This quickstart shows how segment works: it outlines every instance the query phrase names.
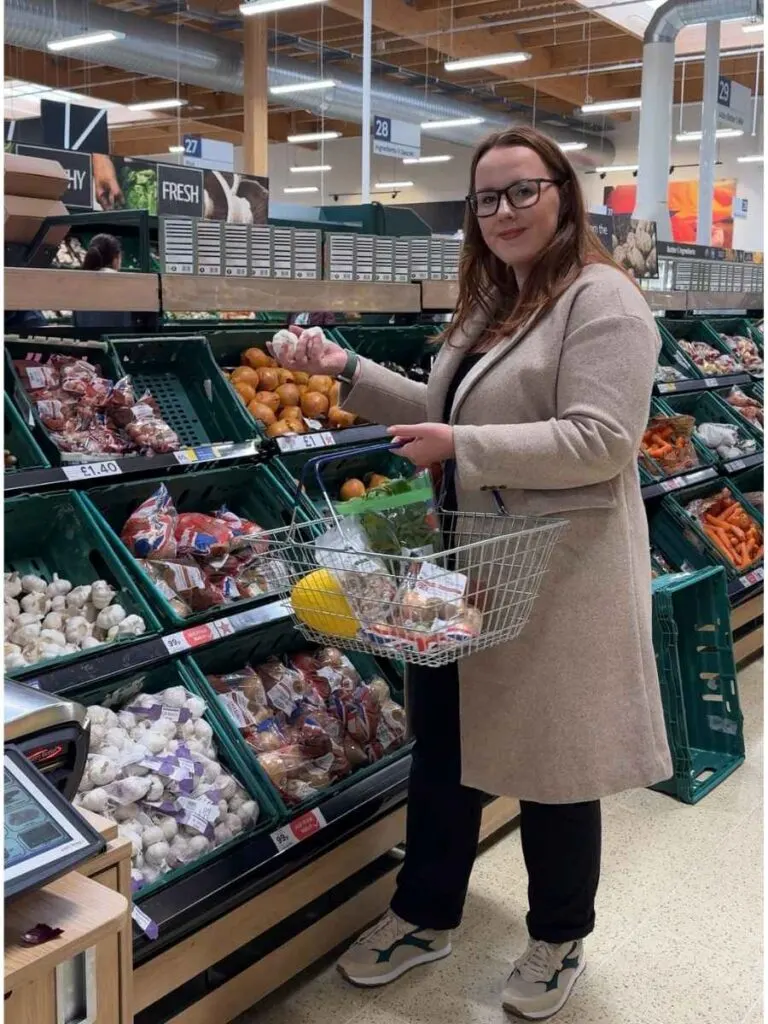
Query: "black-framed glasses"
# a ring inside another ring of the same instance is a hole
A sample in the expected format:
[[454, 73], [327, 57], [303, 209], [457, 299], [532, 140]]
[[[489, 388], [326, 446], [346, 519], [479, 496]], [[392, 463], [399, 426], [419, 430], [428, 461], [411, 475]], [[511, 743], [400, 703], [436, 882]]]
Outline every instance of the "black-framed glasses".
[[466, 199], [473, 213], [479, 218], [492, 216], [497, 213], [500, 205], [501, 197], [505, 196], [509, 204], [516, 209], [523, 209], [531, 207], [537, 204], [541, 197], [541, 184], [552, 184], [560, 187], [562, 181], [545, 178], [530, 178], [519, 180], [502, 189], [485, 189], [468, 195]]

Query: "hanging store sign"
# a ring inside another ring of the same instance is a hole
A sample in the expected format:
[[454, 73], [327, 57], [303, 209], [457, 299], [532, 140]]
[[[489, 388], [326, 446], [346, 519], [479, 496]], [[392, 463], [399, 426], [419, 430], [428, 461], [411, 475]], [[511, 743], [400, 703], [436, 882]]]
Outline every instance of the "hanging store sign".
[[201, 217], [203, 212], [203, 175], [199, 170], [171, 165], [159, 164], [157, 168], [157, 215]]
[[718, 96], [717, 111], [718, 123], [735, 128], [743, 128], [748, 121], [752, 96], [749, 88], [725, 76], [719, 76], [718, 83]]
[[61, 198], [63, 203], [69, 208], [91, 210], [93, 206], [93, 183], [91, 154], [26, 145], [17, 145], [16, 152], [20, 155], [26, 155], [56, 161], [61, 164], [69, 180], [69, 186]]
[[379, 155], [401, 158], [420, 156], [420, 142], [421, 128], [417, 125], [376, 115], [373, 119], [373, 152]]
[[230, 172], [234, 170], [234, 145], [228, 142], [209, 139], [194, 135], [184, 135], [183, 140], [184, 149], [183, 164], [187, 166]]

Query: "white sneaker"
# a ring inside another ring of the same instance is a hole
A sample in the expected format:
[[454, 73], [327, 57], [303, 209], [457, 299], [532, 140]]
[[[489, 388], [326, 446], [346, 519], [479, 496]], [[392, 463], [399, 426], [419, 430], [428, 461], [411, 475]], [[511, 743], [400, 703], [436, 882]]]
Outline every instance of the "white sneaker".
[[505, 1010], [526, 1020], [542, 1020], [552, 1017], [562, 1009], [569, 997], [576, 981], [584, 970], [586, 965], [583, 942], [579, 940], [556, 945], [530, 939], [526, 953], [516, 961], [503, 993], [503, 1005]]
[[415, 966], [432, 962], [448, 956], [451, 952], [450, 932], [419, 928], [405, 921], [390, 910], [375, 925], [361, 935], [340, 959], [337, 965], [338, 970], [347, 980], [356, 985], [367, 987], [381, 986], [393, 981]]

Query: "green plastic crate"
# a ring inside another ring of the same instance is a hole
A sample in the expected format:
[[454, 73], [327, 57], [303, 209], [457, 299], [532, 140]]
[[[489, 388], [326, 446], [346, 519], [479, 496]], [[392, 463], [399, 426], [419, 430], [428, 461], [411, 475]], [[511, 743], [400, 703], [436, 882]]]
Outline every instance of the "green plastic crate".
[[[275, 328], [256, 327], [223, 329], [206, 332], [206, 338], [214, 360], [220, 369], [241, 366], [241, 352], [251, 347], [267, 352], [267, 343], [271, 341], [275, 333]], [[221, 374], [221, 379], [230, 393], [235, 404], [242, 427], [250, 437], [266, 437], [266, 433], [261, 424], [254, 420], [241, 401], [234, 387], [226, 377]]]
[[[5, 535], [5, 571], [37, 574], [51, 581], [54, 572], [76, 585], [86, 584], [100, 578], [107, 580], [118, 591], [113, 602], [122, 605], [129, 614], [138, 614], [145, 620], [146, 632], [140, 637], [126, 637], [108, 646], [113, 649], [130, 645], [160, 632], [160, 624], [103, 533], [88, 513], [81, 495], [75, 492], [53, 492], [36, 495], [25, 495], [6, 500], [4, 517]], [[84, 660], [104, 652], [105, 647], [99, 647], [14, 670], [5, 670], [10, 676], [31, 675], [47, 668]]]
[[[693, 468], [680, 469], [675, 472], [670, 473], [650, 456], [642, 454], [638, 456], [641, 479], [646, 478], [645, 482], [651, 482], [661, 479], [667, 479], [692, 472]], [[694, 436], [691, 440], [699, 460], [699, 466], [694, 468], [706, 468], [716, 465], [717, 459], [710, 449]], [[658, 398], [651, 399], [650, 414], [649, 418], [657, 415], [669, 416], [682, 411], [681, 409], [673, 408]]]
[[[747, 428], [751, 436], [753, 436], [760, 441], [761, 447], [764, 442], [764, 431], [760, 426], [754, 424], [741, 414], [738, 408], [729, 404], [726, 400], [725, 396], [728, 392], [724, 390], [717, 395], [727, 406], [730, 411], [737, 419], [740, 424]], [[764, 397], [762, 384], [754, 381], [744, 385], [737, 385], [738, 389], [748, 396], [756, 400], [761, 406], [764, 405]]]
[[[241, 669], [249, 662], [256, 666], [270, 657], [314, 649], [287, 621], [268, 624], [255, 631], [227, 638], [207, 649], [201, 649], [187, 659], [190, 670], [195, 677], [206, 701], [215, 707], [220, 718], [235, 727], [206, 677], [211, 674], [223, 674]], [[344, 779], [296, 805], [287, 805], [262, 769], [255, 753], [251, 751], [244, 740], [240, 740], [250, 768], [264, 786], [269, 787], [273, 800], [280, 806], [283, 818], [287, 820], [320, 803], [328, 796], [342, 791], [352, 784], [405, 755], [411, 749], [408, 743], [371, 765], [357, 769]], [[383, 666], [372, 657], [355, 652], [345, 652], [365, 681], [377, 676], [385, 679], [395, 700], [400, 704], [404, 703], [402, 681], [392, 668]]]
[[439, 332], [433, 324], [419, 324], [381, 327], [345, 326], [336, 328], [331, 332], [334, 340], [351, 348], [360, 355], [379, 363], [392, 362], [401, 366], [406, 370], [419, 366], [427, 371], [431, 358], [439, 350], [435, 342]]
[[[756, 452], [763, 451], [763, 441], [762, 432], [755, 430], [720, 397], [710, 392], [696, 394], [686, 393], [667, 396], [658, 404], [672, 413], [692, 415], [698, 425], [707, 422], [726, 424], [737, 427], [741, 440], [755, 440], [757, 444]], [[697, 439], [694, 439], [698, 447], [706, 452], [710, 460], [708, 464], [721, 464], [733, 459], [723, 460], [714, 452]]]
[[[743, 495], [730, 479], [719, 478], [664, 497], [659, 508], [652, 516], [650, 522], [650, 534], [652, 542], [667, 557], [671, 564], [682, 569], [699, 569], [722, 565], [729, 578], [737, 578], [755, 566], [750, 566], [738, 569], [728, 562], [694, 519], [685, 511], [685, 505], [696, 499], [710, 496], [724, 489], [729, 490], [735, 498], [763, 529], [763, 515], [745, 500]], [[753, 564], [762, 564], [762, 558]]]
[[[730, 335], [739, 335], [750, 339], [754, 341], [761, 355], [763, 355], [763, 341], [762, 332], [756, 327], [755, 322], [746, 318], [732, 317], [707, 317], [706, 322], [710, 328], [718, 337], [719, 344], [724, 345], [719, 337], [719, 333], [724, 333]], [[728, 351], [727, 345], [724, 350]]]
[[282, 485], [281, 478], [264, 465], [246, 465], [168, 476], [157, 479], [127, 482], [91, 489], [82, 499], [93, 521], [103, 532], [120, 561], [138, 583], [151, 605], [157, 608], [162, 621], [175, 627], [186, 627], [206, 620], [226, 609], [237, 612], [274, 598], [274, 594], [240, 600], [194, 613], [186, 618], [179, 616], [143, 570], [120, 538], [123, 526], [134, 510], [162, 484], [168, 489], [178, 511], [210, 514], [223, 504], [232, 511], [256, 522], [266, 530], [283, 530], [291, 524], [292, 498]]
[[115, 338], [112, 343], [123, 373], [131, 375], [137, 396], [146, 390], [156, 399], [162, 417], [179, 436], [182, 447], [192, 447], [219, 442], [250, 440], [254, 434], [245, 429], [237, 401], [215, 364], [205, 338], [199, 335]]
[[[40, 356], [41, 366], [54, 354], [72, 356], [76, 358], [86, 357], [90, 363], [96, 366], [104, 377], [116, 382], [124, 374], [109, 342], [97, 342], [81, 343], [54, 338], [46, 339], [32, 338], [23, 340], [10, 337], [5, 339], [6, 390], [10, 392], [22, 417], [33, 429], [40, 446], [51, 465], [58, 466], [62, 461], [62, 454], [52, 438], [51, 433], [41, 422], [30, 400], [13, 362], [31, 356]], [[78, 461], [78, 455], [70, 455], [68, 461]]]
[[[676, 330], [681, 330], [681, 328], [670, 329], [670, 325], [676, 325], [685, 324], [687, 321], [656, 318], [655, 322], [661, 339], [661, 348], [658, 362], [674, 366], [682, 372], [690, 379], [702, 379], [703, 375], [689, 356], [678, 347]], [[687, 334], [683, 333], [682, 337], [687, 338]], [[690, 340], [700, 340], [696, 338]]]
[[[754, 492], [764, 493], [764, 466], [757, 466], [734, 474], [732, 478], [740, 493], [746, 496]], [[756, 503], [753, 500], [752, 504], [760, 510]]]
[[49, 468], [50, 464], [17, 410], [7, 392], [4, 398], [4, 448], [17, 458], [17, 464], [13, 467], [6, 467], [5, 472], [11, 474], [20, 470], [28, 469]]
[[[673, 319], [668, 318], [660, 320], [660, 324], [666, 332], [670, 336], [677, 351], [688, 360], [690, 365], [695, 372], [693, 376], [697, 378], [707, 378], [721, 376], [716, 374], [704, 374], [679, 346], [680, 341], [703, 342], [721, 353], [731, 354], [714, 330], [708, 325], [707, 321], [693, 318]], [[744, 372], [739, 367], [729, 373]], [[722, 374], [723, 377], [730, 374]]]
[[660, 577], [653, 584], [654, 636], [663, 702], [674, 766], [674, 776], [653, 788], [694, 805], [709, 793], [745, 761], [743, 717], [740, 706], [730, 624], [730, 612], [725, 575], [722, 569], [713, 568], [691, 574]]
[[196, 677], [181, 660], [174, 659], [139, 674], [116, 677], [99, 686], [82, 688], [72, 695], [78, 702], [88, 706], [99, 704], [115, 710], [125, 707], [141, 692], [153, 694], [175, 685], [182, 685], [191, 693], [205, 700], [207, 707], [203, 717], [212, 726], [220, 763], [241, 782], [251, 798], [259, 804], [260, 814], [254, 828], [244, 832], [192, 862], [167, 872], [135, 894], [134, 900], [139, 903], [148, 896], [195, 872], [225, 851], [245, 842], [252, 836], [273, 829], [277, 823], [279, 808], [270, 791], [250, 769], [246, 757], [246, 750], [237, 732], [226, 719], [217, 714], [208, 693], [204, 692]]

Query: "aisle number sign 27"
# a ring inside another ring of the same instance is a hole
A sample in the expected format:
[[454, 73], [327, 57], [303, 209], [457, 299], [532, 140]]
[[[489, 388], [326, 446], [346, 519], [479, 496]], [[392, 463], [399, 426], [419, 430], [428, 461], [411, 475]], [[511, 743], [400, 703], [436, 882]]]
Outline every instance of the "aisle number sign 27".
[[375, 115], [373, 119], [373, 153], [380, 155], [402, 158], [407, 157], [418, 157], [420, 153], [420, 126], [406, 122], [394, 120], [383, 116]]

